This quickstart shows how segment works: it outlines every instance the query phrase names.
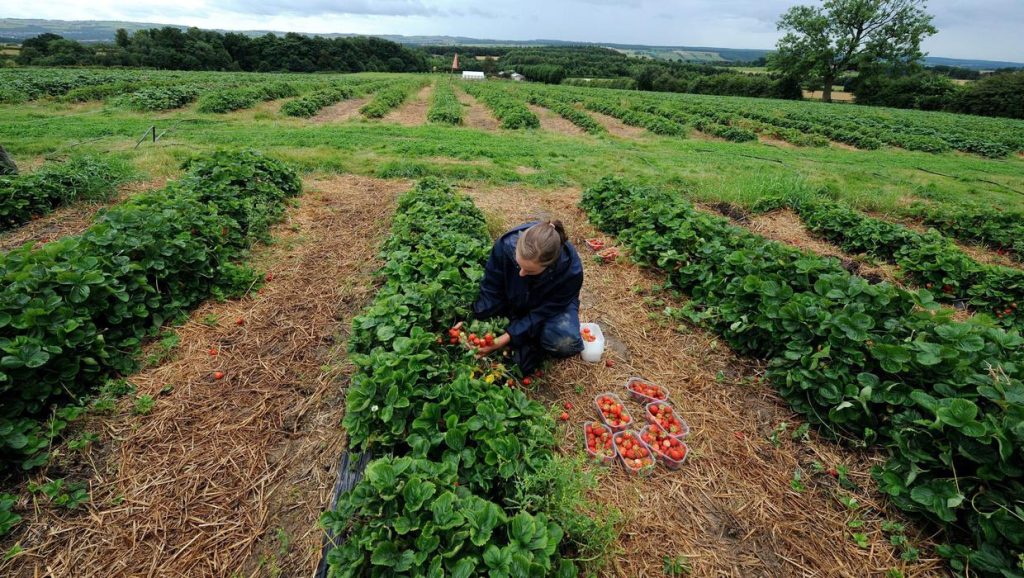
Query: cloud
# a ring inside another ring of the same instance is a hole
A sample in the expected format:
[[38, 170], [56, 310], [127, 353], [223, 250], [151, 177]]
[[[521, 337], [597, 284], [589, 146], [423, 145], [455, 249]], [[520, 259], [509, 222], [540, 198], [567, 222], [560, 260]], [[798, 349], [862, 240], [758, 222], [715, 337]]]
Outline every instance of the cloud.
[[220, 2], [216, 5], [220, 10], [245, 14], [272, 16], [288, 15], [304, 17], [313, 16], [344, 15], [422, 16], [438, 16], [443, 14], [442, 10], [430, 6], [419, 0], [309, 0], [305, 1], [283, 0], [258, 0], [252, 1], [232, 0], [225, 2]]
[[[580, 42], [772, 49], [780, 35], [776, 29], [777, 19], [791, 6], [814, 3], [820, 0], [487, 0], [218, 0], [92, 0], [88, 3], [72, 0], [49, 0], [45, 2], [7, 2], [2, 16], [28, 18], [132, 20], [225, 29], [256, 29], [320, 33], [337, 32], [372, 34], [444, 35], [513, 40], [545, 38]], [[928, 7], [940, 32], [924, 42], [924, 49], [936, 56], [1024, 61], [1024, 45], [1019, 39], [1024, 23], [1024, 0], [930, 0]]]

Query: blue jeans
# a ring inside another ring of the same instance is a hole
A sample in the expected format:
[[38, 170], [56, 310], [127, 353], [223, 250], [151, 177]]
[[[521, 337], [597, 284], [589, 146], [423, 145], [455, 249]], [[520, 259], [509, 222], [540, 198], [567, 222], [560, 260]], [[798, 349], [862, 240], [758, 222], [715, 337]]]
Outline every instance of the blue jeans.
[[583, 351], [584, 345], [580, 333], [580, 325], [578, 311], [578, 305], [572, 304], [564, 312], [548, 320], [541, 329], [540, 340], [541, 349], [558, 358], [570, 357]]
[[522, 344], [513, 351], [513, 358], [525, 376], [532, 373], [540, 366], [546, 356], [561, 358], [570, 357], [581, 352], [585, 348], [580, 333], [580, 329], [578, 313], [578, 304], [572, 304], [564, 312], [549, 319], [542, 328], [539, 338], [539, 343], [533, 341]]

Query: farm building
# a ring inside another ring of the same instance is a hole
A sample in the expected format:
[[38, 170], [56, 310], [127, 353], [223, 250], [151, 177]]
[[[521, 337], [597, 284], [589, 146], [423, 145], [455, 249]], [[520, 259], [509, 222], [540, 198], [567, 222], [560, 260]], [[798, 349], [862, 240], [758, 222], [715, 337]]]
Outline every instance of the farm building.
[[483, 72], [479, 71], [462, 71], [462, 79], [465, 80], [481, 80], [479, 81], [485, 80], [485, 76]]
[[510, 77], [513, 81], [523, 81], [527, 78], [521, 74], [517, 73], [512, 73]]

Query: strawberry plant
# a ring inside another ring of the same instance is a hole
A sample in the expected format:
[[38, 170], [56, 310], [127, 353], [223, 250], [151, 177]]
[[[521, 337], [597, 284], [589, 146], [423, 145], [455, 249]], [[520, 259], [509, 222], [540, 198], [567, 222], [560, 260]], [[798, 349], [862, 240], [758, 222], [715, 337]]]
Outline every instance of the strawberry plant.
[[367, 118], [383, 118], [387, 113], [401, 105], [413, 91], [425, 85], [427, 81], [415, 80], [417, 81], [400, 81], [387, 84], [380, 87], [375, 92], [372, 100], [360, 109], [361, 114]]
[[527, 95], [527, 101], [532, 104], [546, 108], [554, 112], [590, 134], [596, 135], [608, 132], [603, 125], [594, 120], [590, 115], [574, 106], [571, 101], [561, 98], [556, 94], [544, 95], [537, 92], [532, 92]]
[[118, 185], [128, 179], [131, 169], [123, 161], [113, 158], [100, 158], [85, 156], [76, 156], [62, 162], [49, 162], [35, 172], [23, 175], [0, 177], [0, 231], [16, 227], [35, 218], [49, 213], [58, 207], [77, 201], [92, 201], [108, 199], [115, 191]]
[[323, 525], [346, 539], [328, 552], [329, 576], [340, 578], [367, 576], [487, 576], [494, 577], [554, 575], [567, 578], [577, 576], [572, 562], [559, 561], [556, 551], [563, 534], [562, 529], [542, 514], [535, 516], [523, 511], [507, 515], [500, 505], [477, 496], [459, 485], [455, 465], [406, 457], [378, 459], [368, 465], [363, 480], [341, 498], [335, 510], [327, 512], [322, 517]]
[[919, 233], [900, 225], [869, 217], [841, 204], [818, 199], [810, 200], [768, 198], [758, 202], [761, 208], [771, 208], [784, 205], [794, 208], [812, 231], [837, 244], [848, 252], [863, 253], [895, 263], [915, 283], [932, 291], [938, 300], [959, 300], [970, 305], [975, 311], [992, 315], [1001, 325], [1012, 326], [1019, 324], [1021, 319], [1017, 312], [1017, 302], [1024, 302], [1024, 271], [1007, 267], [978, 263], [942, 235], [934, 231]]
[[[562, 531], [552, 534], [542, 556], [516, 542], [522, 531], [540, 538], [551, 523], [532, 525], [526, 521], [543, 519], [544, 502], [531, 499], [529, 511], [521, 511], [521, 482], [549, 469], [554, 459], [554, 423], [545, 407], [530, 399], [520, 390], [501, 385], [507, 371], [502, 363], [487, 359], [478, 360], [463, 344], [480, 343], [504, 330], [504, 320], [470, 321], [457, 330], [451, 324], [468, 315], [491, 244], [483, 216], [470, 201], [439, 181], [427, 178], [400, 199], [390, 235], [383, 245], [382, 289], [365, 313], [354, 320], [349, 352], [356, 369], [348, 388], [344, 424], [351, 449], [369, 449], [402, 457], [371, 462], [363, 483], [344, 497], [337, 510], [324, 515], [325, 524], [344, 538], [328, 555], [332, 576], [364, 575], [372, 567], [382, 575], [421, 575], [423, 567], [466, 575], [508, 576], [511, 571], [532, 575], [576, 575], [571, 563], [554, 564]], [[406, 468], [420, 479], [442, 476], [444, 485], [432, 480], [438, 495], [429, 498], [430, 508], [444, 507], [443, 523], [418, 503], [408, 511], [390, 485], [391, 473], [372, 481], [381, 472], [394, 472], [398, 483]], [[497, 522], [508, 521], [512, 528], [473, 536], [473, 517], [467, 511], [485, 506]], [[581, 523], [578, 512], [553, 511], [554, 520], [570, 519], [574, 543], [588, 543], [580, 533], [594, 526]], [[381, 508], [400, 508], [381, 519]], [[458, 551], [458, 558], [442, 555]]]
[[1024, 473], [1015, 457], [1023, 445], [1018, 425], [1024, 421], [1024, 340], [1016, 331], [1006, 332], [983, 320], [960, 323], [936, 307], [929, 291], [907, 291], [885, 283], [873, 284], [844, 270], [838, 262], [768, 241], [715, 216], [698, 211], [673, 194], [607, 179], [586, 190], [581, 204], [596, 224], [631, 247], [633, 258], [665, 270], [670, 283], [692, 296], [683, 313], [717, 331], [733, 349], [769, 359], [768, 377], [782, 397], [828, 435], [844, 435], [863, 444], [881, 444], [888, 452], [888, 460], [874, 471], [875, 480], [896, 505], [942, 525], [953, 542], [969, 541], [945, 550], [949, 555], [967, 559], [973, 569], [994, 574], [1011, 568], [1015, 557], [1024, 552], [1024, 518], [1016, 511], [1015, 499], [1024, 491]]
[[13, 495], [4, 493], [0, 495], [0, 537], [4, 536], [16, 525], [21, 521], [22, 517], [12, 512], [13, 507], [17, 498]]
[[288, 116], [309, 118], [315, 116], [321, 109], [352, 97], [355, 91], [350, 87], [338, 86], [319, 90], [300, 98], [288, 101], [282, 105], [280, 112]]
[[443, 80], [435, 83], [430, 107], [428, 111], [427, 118], [429, 122], [442, 124], [459, 125], [463, 123], [463, 106], [455, 94], [454, 89], [450, 80]]
[[462, 86], [468, 93], [480, 100], [491, 110], [501, 123], [501, 128], [509, 129], [532, 128], [538, 128], [540, 125], [538, 117], [520, 100], [518, 95], [514, 95], [502, 89], [478, 83], [467, 83]]
[[271, 82], [248, 87], [231, 88], [209, 93], [203, 96], [199, 101], [197, 111], [205, 113], [225, 113], [249, 108], [261, 101], [267, 101], [299, 95], [296, 88], [290, 84], [283, 82]]
[[165, 190], [140, 195], [101, 214], [86, 232], [32, 249], [25, 246], [0, 258], [0, 403], [0, 460], [30, 468], [45, 462], [49, 438], [42, 421], [52, 406], [89, 392], [111, 374], [132, 372], [142, 340], [157, 333], [165, 320], [175, 318], [207, 297], [219, 286], [219, 272], [232, 265], [256, 239], [265, 238], [271, 222], [283, 212], [283, 200], [300, 192], [298, 177], [286, 167], [255, 152], [218, 152], [190, 163], [188, 175]]

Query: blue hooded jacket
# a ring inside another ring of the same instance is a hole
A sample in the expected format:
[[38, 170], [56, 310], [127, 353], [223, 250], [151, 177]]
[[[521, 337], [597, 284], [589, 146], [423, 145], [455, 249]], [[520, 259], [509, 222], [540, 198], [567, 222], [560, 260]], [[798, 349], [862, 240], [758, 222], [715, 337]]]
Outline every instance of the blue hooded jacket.
[[507, 316], [511, 322], [507, 331], [511, 338], [511, 345], [517, 347], [538, 338], [545, 322], [572, 306], [579, 307], [579, 295], [583, 282], [583, 267], [576, 249], [569, 241], [564, 244], [558, 261], [544, 270], [542, 274], [523, 277], [519, 275], [519, 267], [515, 259], [516, 246], [520, 233], [538, 223], [531, 222], [512, 229], [496, 241], [486, 264], [478, 298], [473, 307], [475, 316], [480, 320], [498, 316]]

